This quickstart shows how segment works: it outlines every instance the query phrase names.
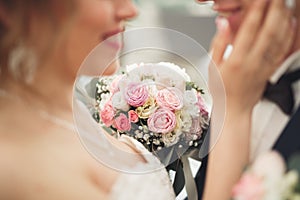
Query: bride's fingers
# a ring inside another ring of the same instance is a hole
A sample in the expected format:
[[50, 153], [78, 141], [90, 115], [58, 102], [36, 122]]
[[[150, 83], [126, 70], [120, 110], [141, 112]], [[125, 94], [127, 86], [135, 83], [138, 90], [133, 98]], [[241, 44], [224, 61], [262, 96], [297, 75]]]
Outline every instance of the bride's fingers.
[[222, 62], [225, 51], [230, 41], [230, 29], [228, 21], [224, 18], [217, 18], [216, 21], [217, 28], [218, 30], [212, 42], [211, 49], [212, 55], [212, 59], [215, 65], [217, 65], [217, 67], [220, 67]]
[[[258, 33], [262, 25], [264, 17], [264, 13], [266, 9], [268, 4], [267, 0], [255, 0], [246, 17], [242, 25], [241, 26], [235, 41], [234, 43], [236, 54], [240, 56], [246, 56], [247, 54], [251, 49], [256, 39]], [[233, 52], [232, 56], [233, 54], [234, 56], [234, 50]]]

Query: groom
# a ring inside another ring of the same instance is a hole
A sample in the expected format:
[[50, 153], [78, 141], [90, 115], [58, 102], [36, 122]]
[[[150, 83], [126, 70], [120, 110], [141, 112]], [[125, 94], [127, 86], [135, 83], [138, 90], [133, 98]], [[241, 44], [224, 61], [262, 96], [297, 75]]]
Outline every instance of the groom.
[[[288, 0], [287, 3], [290, 7], [295, 4], [294, 12], [296, 29], [297, 30], [295, 38], [293, 38], [293, 43], [294, 45], [289, 55], [286, 59], [270, 79], [270, 81], [262, 99], [255, 107], [253, 113], [251, 141], [250, 159], [253, 160], [260, 154], [271, 149], [277, 150], [286, 160], [294, 153], [300, 150], [300, 64], [300, 0]], [[232, 30], [233, 38], [243, 22], [243, 15], [237, 16], [236, 11], [243, 13], [247, 11], [254, 0], [214, 0], [215, 4], [215, 10], [228, 18], [228, 21]], [[202, 165], [195, 178], [198, 192], [198, 197], [200, 200], [203, 193], [205, 180], [207, 161], [207, 157], [205, 157], [202, 163]], [[205, 2], [205, 0], [196, 0], [199, 2]]]

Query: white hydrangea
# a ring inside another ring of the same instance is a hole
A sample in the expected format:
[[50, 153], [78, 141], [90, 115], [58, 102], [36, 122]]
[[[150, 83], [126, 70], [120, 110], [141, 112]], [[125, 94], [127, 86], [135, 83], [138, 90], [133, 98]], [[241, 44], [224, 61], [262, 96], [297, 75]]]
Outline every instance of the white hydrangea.
[[175, 87], [183, 91], [185, 90], [186, 81], [187, 82], [191, 81], [191, 79], [187, 73], [186, 74], [185, 69], [183, 69], [176, 65], [172, 63], [166, 62], [162, 62], [158, 63], [144, 63], [128, 65], [126, 67], [126, 71], [130, 80], [135, 82], [139, 82], [145, 80], [152, 80], [156, 83], [158, 87], [162, 88], [167, 87]]
[[105, 105], [108, 101], [110, 97], [110, 94], [108, 93], [104, 93], [102, 94], [101, 95], [101, 100], [99, 106], [100, 110], [103, 110]]
[[161, 68], [163, 68], [161, 67], [166, 68], [173, 71], [178, 74], [182, 76], [182, 77], [186, 82], [190, 82], [191, 80], [190, 76], [187, 74], [184, 68], [181, 68], [173, 63], [165, 62], [161, 62], [156, 65]]
[[197, 91], [194, 89], [190, 90], [186, 90], [183, 95], [184, 101], [184, 105], [195, 105], [197, 102], [198, 101], [197, 96]]
[[126, 101], [124, 97], [122, 92], [119, 92], [115, 93], [112, 97], [112, 106], [117, 109], [125, 111], [128, 111], [130, 107]]

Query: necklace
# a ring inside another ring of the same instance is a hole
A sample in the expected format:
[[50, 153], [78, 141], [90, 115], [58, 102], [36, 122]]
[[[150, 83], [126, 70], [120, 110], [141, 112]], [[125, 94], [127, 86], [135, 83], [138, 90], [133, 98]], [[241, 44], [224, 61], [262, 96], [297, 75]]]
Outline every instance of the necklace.
[[[33, 109], [39, 116], [45, 120], [50, 122], [60, 127], [73, 132], [76, 130], [74, 124], [64, 119], [58, 117], [52, 114], [51, 114], [45, 110], [41, 109]], [[0, 97], [6, 98], [12, 100], [20, 102], [24, 104], [24, 100], [23, 102], [20, 97], [16, 95], [14, 95], [6, 91], [7, 90], [0, 89]]]
[[75, 128], [73, 123], [71, 123], [68, 121], [64, 119], [62, 119], [56, 116], [52, 115], [49, 113], [43, 110], [39, 110], [38, 112], [41, 117], [46, 120], [52, 122], [52, 123], [57, 125], [63, 128], [71, 131], [75, 131]]

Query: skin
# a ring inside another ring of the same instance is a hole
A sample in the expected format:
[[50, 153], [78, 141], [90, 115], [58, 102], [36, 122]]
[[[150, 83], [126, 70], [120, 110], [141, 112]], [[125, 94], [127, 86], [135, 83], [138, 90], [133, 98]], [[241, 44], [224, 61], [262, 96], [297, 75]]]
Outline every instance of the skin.
[[[0, 118], [1, 122], [0, 129], [0, 199], [65, 199], [107, 199], [112, 186], [117, 179], [120, 173], [109, 168], [99, 163], [90, 156], [81, 144], [75, 132], [66, 129], [40, 117], [36, 110], [43, 110], [56, 117], [72, 122], [72, 90], [77, 71], [82, 61], [92, 49], [109, 35], [123, 30], [125, 21], [135, 16], [137, 12], [130, 0], [115, 0], [111, 1], [101, 0], [76, 0], [77, 9], [67, 29], [60, 28], [54, 32], [58, 35], [54, 43], [53, 47], [43, 62], [39, 64], [32, 84], [27, 85], [14, 80], [9, 74], [0, 81], [1, 87], [8, 91], [13, 98], [7, 97], [0, 97]], [[30, 37], [34, 37], [36, 41], [43, 45], [47, 45], [41, 34], [35, 35], [36, 30], [44, 30], [39, 28], [46, 25], [42, 20], [30, 21], [33, 28]], [[112, 141], [121, 148], [126, 151], [137, 153], [135, 149], [117, 141]], [[112, 74], [116, 69], [113, 64], [111, 69], [107, 69], [104, 74]], [[144, 162], [143, 158], [137, 156], [136, 162]], [[1, 12], [2, 18], [8, 17]]]
[[[217, 20], [218, 31], [212, 43], [213, 55], [212, 57], [218, 69], [211, 68], [210, 75], [211, 83], [214, 81], [219, 73], [222, 78], [226, 95], [226, 113], [222, 131], [218, 141], [210, 154], [204, 196], [204, 200], [217, 199], [230, 199], [231, 191], [232, 188], [239, 178], [244, 168], [249, 162], [249, 149], [252, 111], [254, 106], [261, 97], [268, 79], [280, 65], [286, 57], [300, 48], [299, 41], [300, 36], [298, 31], [299, 23], [299, 14], [294, 14], [300, 12], [299, 6], [300, 2], [296, 0], [297, 5], [295, 10], [290, 10], [286, 8], [282, 0], [273, 0], [268, 2], [261, 0], [215, 0], [215, 5], [214, 9], [226, 17]], [[212, 138], [219, 134], [215, 130], [218, 123], [218, 115], [221, 109], [222, 105], [217, 103], [214, 107], [212, 118]], [[238, 17], [230, 20], [230, 10], [224, 14], [224, 9], [233, 5], [239, 9]], [[227, 60], [223, 59], [224, 52], [228, 44], [233, 44], [233, 51]], [[211, 90], [213, 94], [213, 98], [218, 99], [218, 88], [215, 84], [210, 84]], [[296, 17], [296, 23], [292, 22], [292, 17]], [[271, 56], [266, 58], [266, 52]], [[277, 24], [281, 24], [280, 29], [278, 28]]]

